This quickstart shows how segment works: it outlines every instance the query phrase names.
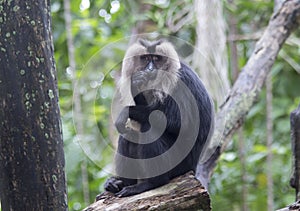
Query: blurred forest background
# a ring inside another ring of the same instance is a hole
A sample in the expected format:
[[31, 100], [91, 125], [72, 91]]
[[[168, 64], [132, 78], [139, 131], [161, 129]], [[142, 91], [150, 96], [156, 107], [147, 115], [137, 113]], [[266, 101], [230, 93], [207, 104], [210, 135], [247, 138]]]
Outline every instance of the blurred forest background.
[[[256, 41], [262, 34], [272, 14], [280, 2], [272, 0], [260, 0], [246, 1], [242, 0], [210, 1], [183, 0], [179, 1], [161, 0], [150, 1], [108, 0], [74, 0], [70, 2], [61, 0], [52, 0], [53, 35], [55, 44], [55, 56], [58, 73], [58, 80], [65, 147], [69, 210], [81, 210], [92, 202], [97, 194], [103, 191], [103, 184], [107, 178], [113, 157], [112, 142], [117, 138], [110, 117], [111, 104], [122, 58], [130, 40], [123, 38], [143, 32], [154, 32], [158, 34], [171, 35], [181, 39], [196, 47], [211, 63], [200, 62], [196, 52], [188, 52], [184, 60], [195, 68], [212, 93], [218, 106], [225, 100], [226, 94], [252, 52]], [[281, 208], [294, 201], [295, 195], [289, 184], [291, 172], [291, 157], [289, 113], [298, 106], [300, 99], [300, 65], [299, 61], [300, 45], [300, 32], [298, 29], [288, 40], [281, 50], [257, 104], [250, 111], [243, 127], [227, 146], [227, 150], [223, 153], [213, 176], [209, 189], [214, 210], [267, 210], [267, 207]], [[215, 86], [211, 73], [209, 65], [213, 66], [222, 82], [222, 87]], [[106, 47], [111, 43], [113, 47]]]

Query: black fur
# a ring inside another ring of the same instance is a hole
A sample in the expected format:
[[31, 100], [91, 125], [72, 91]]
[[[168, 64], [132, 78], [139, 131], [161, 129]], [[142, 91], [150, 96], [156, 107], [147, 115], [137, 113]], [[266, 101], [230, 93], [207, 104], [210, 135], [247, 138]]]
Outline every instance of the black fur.
[[[149, 115], [152, 111], [159, 110], [163, 112], [167, 119], [167, 127], [163, 134], [159, 139], [152, 143], [143, 145], [131, 142], [126, 139], [126, 135], [120, 135], [118, 143], [118, 152], [126, 157], [144, 159], [155, 157], [167, 151], [173, 145], [176, 140], [180, 130], [184, 131], [184, 137], [189, 141], [189, 131], [195, 121], [196, 118], [200, 119], [200, 124], [197, 139], [192, 149], [186, 157], [175, 167], [166, 173], [158, 176], [138, 181], [138, 179], [130, 179], [113, 177], [107, 180], [105, 187], [106, 190], [114, 193], [120, 197], [134, 195], [157, 187], [167, 183], [173, 178], [183, 174], [191, 170], [195, 171], [200, 155], [208, 137], [212, 122], [213, 105], [207, 92], [204, 86], [195, 73], [186, 65], [182, 63], [178, 74], [179, 80], [185, 83], [195, 98], [198, 106], [199, 116], [195, 116], [191, 107], [191, 101], [187, 97], [183, 90], [176, 87], [172, 90], [180, 96], [180, 103], [183, 103], [187, 114], [187, 121], [182, 122], [178, 105], [169, 95], [162, 101], [151, 101], [149, 104], [141, 92], [134, 98], [136, 105], [129, 107], [129, 118], [141, 123], [141, 132], [145, 132], [150, 128], [150, 124], [148, 120]], [[127, 133], [124, 124], [124, 116], [128, 116], [128, 109], [126, 114], [121, 112], [119, 119], [115, 122], [120, 133]], [[124, 167], [124, 161], [121, 159], [116, 161], [116, 166], [117, 172], [122, 172]], [[147, 166], [136, 166], [141, 171], [147, 171]], [[136, 132], [130, 131], [134, 134]]]

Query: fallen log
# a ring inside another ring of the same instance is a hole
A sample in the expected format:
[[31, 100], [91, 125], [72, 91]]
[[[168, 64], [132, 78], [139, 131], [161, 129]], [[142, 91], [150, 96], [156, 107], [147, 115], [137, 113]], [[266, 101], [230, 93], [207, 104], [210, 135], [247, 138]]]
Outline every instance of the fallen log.
[[104, 193], [97, 196], [98, 201], [95, 202], [88, 207], [83, 210], [86, 211], [98, 211], [102, 210], [117, 211], [130, 211], [134, 210], [138, 211], [142, 210], [144, 211], [149, 210], [153, 211], [160, 210], [187, 210], [191, 211], [202, 210], [206, 211], [211, 210], [211, 203], [210, 198], [208, 192], [195, 177], [194, 172], [188, 172], [186, 174], [176, 178], [171, 181], [167, 184], [163, 186], [134, 196], [128, 197], [119, 198], [108, 192], [104, 192]]

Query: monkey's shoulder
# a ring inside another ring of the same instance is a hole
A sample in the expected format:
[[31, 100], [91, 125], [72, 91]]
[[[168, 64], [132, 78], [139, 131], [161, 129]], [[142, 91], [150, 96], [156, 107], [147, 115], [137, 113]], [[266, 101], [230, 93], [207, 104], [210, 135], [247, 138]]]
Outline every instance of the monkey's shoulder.
[[179, 76], [182, 81], [191, 89], [196, 88], [194, 89], [206, 90], [206, 88], [204, 86], [204, 85], [199, 77], [195, 71], [191, 69], [188, 65], [183, 62], [180, 62], [181, 66], [179, 73]]

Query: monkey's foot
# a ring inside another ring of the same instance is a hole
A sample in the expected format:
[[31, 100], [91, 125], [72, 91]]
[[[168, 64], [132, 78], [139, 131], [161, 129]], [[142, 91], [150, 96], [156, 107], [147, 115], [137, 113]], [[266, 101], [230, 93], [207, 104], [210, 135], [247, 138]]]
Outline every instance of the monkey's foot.
[[109, 178], [105, 183], [104, 186], [105, 190], [113, 193], [117, 193], [117, 192], [121, 191], [124, 186], [123, 181], [114, 177]]

